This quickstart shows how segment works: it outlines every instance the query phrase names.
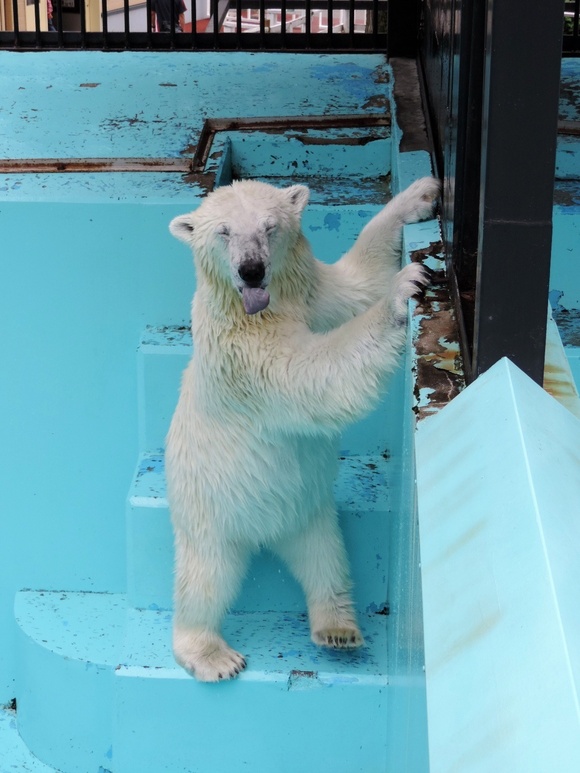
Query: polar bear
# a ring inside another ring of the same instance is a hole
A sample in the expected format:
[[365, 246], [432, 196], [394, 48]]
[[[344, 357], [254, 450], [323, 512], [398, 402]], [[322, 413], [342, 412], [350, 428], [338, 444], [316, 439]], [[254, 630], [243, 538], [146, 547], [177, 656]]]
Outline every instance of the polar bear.
[[167, 488], [175, 538], [176, 562], [173, 648], [176, 661], [199, 680], [208, 682], [231, 678], [247, 666], [245, 658], [226, 643], [220, 633], [222, 620], [237, 595], [251, 555], [264, 546], [279, 554], [304, 588], [313, 642], [326, 647], [353, 648], [363, 645], [351, 599], [348, 561], [333, 499], [339, 432], [375, 405], [387, 375], [394, 369], [404, 337], [407, 301], [427, 280], [423, 269], [415, 263], [398, 270], [402, 225], [431, 216], [440, 185], [432, 178], [423, 178], [394, 198], [365, 226], [353, 247], [333, 266], [316, 261], [301, 230], [301, 216], [310, 194], [303, 184], [282, 189], [254, 180], [239, 181], [211, 192], [194, 212], [173, 219], [170, 232], [193, 249], [198, 286], [192, 304], [193, 357], [184, 373], [181, 392], [166, 441]]

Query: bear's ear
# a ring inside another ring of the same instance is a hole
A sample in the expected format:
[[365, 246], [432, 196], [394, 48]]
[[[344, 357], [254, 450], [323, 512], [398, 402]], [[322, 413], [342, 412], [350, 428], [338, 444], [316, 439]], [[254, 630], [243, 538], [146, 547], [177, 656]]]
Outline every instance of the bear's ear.
[[303, 185], [294, 185], [285, 189], [284, 192], [294, 211], [297, 216], [300, 216], [307, 204], [309, 199], [309, 190], [307, 186]]
[[170, 222], [169, 229], [172, 235], [178, 239], [188, 244], [190, 243], [194, 227], [191, 214], [185, 214], [187, 215], [182, 215], [175, 218]]

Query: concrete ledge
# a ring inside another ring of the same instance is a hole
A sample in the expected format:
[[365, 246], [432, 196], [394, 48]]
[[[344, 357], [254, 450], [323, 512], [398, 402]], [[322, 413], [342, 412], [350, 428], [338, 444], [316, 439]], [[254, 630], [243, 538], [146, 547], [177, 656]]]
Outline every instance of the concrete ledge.
[[577, 589], [580, 585], [579, 459], [580, 421], [504, 358], [443, 409], [420, 423], [416, 438], [418, 500], [421, 543], [430, 763], [431, 773], [447, 771], [517, 771], [571, 773], [580, 769], [580, 724], [578, 702], [580, 675], [580, 620], [577, 613]]

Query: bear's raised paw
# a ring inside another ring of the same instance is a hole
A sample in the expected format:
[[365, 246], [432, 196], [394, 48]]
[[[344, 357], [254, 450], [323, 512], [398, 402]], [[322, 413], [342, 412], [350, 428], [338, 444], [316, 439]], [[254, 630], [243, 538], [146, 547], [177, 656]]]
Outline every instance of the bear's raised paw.
[[407, 301], [412, 297], [419, 294], [429, 282], [429, 274], [423, 266], [417, 263], [411, 263], [403, 268], [395, 277], [391, 290], [391, 307], [393, 315], [398, 324], [403, 324], [406, 319], [407, 313]]
[[393, 203], [400, 207], [400, 217], [403, 223], [413, 223], [434, 217], [434, 208], [440, 194], [440, 183], [436, 178], [426, 177], [416, 181], [394, 199]]

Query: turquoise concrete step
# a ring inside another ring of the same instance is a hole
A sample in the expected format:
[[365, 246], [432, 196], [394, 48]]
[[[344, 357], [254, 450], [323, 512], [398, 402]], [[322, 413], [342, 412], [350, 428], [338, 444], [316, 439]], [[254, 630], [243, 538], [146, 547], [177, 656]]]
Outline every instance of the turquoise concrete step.
[[[335, 487], [335, 497], [341, 516], [341, 522], [351, 560], [357, 606], [363, 611], [383, 608], [386, 601], [388, 566], [387, 546], [388, 542], [390, 501], [389, 482], [389, 460], [384, 454], [344, 456], [339, 459], [339, 472]], [[171, 526], [165, 491], [164, 460], [162, 451], [141, 455], [128, 497], [127, 520], [128, 601], [133, 607], [144, 609], [170, 609], [172, 605], [173, 547]], [[281, 562], [268, 552], [262, 552], [252, 563], [235, 609], [247, 611], [279, 610], [298, 611], [305, 609], [302, 591]]]
[[19, 628], [19, 688], [17, 722], [20, 733], [30, 751], [46, 764], [64, 773], [111, 770], [117, 773], [171, 773], [302, 770], [373, 773], [384, 770], [387, 729], [387, 617], [382, 608], [359, 615], [367, 647], [355, 653], [320, 649], [311, 643], [305, 613], [268, 611], [230, 614], [223, 629], [228, 640], [247, 655], [248, 668], [236, 681], [214, 685], [199, 684], [175, 664], [171, 651], [171, 614], [166, 611], [129, 609], [124, 595], [22, 591], [17, 595], [16, 616]]
[[171, 419], [178, 399], [181, 376], [192, 354], [192, 340], [189, 326], [170, 325], [172, 326], [149, 326], [142, 332], [137, 351], [138, 414], [139, 428], [139, 447], [141, 451], [163, 447]]
[[125, 622], [125, 597], [110, 594], [25, 591], [17, 594], [15, 604], [18, 637], [17, 646], [17, 720], [19, 733], [30, 751], [43, 762], [65, 773], [106, 770], [111, 769], [111, 719], [113, 711], [113, 686]]
[[116, 710], [114, 744], [114, 773], [178, 773], [227, 771], [233, 773], [316, 771], [320, 773], [384, 773], [388, 722], [387, 697], [388, 690], [386, 617], [377, 614], [361, 616], [361, 624], [368, 646], [359, 653], [336, 652], [319, 649], [309, 641], [308, 625], [304, 615], [293, 613], [244, 613], [230, 615], [224, 628], [228, 640], [248, 656], [248, 668], [236, 681], [214, 685], [197, 683], [175, 666], [170, 650], [170, 617], [166, 612], [130, 612], [122, 664], [116, 671]]

